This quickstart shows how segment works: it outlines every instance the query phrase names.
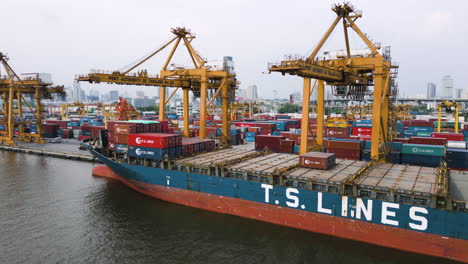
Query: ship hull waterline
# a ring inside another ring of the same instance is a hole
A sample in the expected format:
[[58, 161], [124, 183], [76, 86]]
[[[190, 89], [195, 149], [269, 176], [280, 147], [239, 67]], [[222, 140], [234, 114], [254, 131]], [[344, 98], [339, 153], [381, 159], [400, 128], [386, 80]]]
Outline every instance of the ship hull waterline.
[[388, 226], [370, 223], [317, 213], [298, 210], [290, 208], [223, 196], [148, 183], [133, 180], [118, 174], [106, 165], [99, 165], [93, 168], [93, 176], [104, 177], [118, 180], [136, 191], [161, 200], [214, 212], [228, 214], [258, 220], [275, 224], [338, 237], [416, 253], [451, 259], [468, 263], [468, 244], [466, 240], [447, 237]]

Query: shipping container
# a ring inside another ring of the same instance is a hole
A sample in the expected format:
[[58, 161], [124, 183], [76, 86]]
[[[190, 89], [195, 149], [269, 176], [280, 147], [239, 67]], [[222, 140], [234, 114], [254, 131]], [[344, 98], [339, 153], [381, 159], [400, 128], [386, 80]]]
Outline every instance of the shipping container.
[[349, 136], [349, 128], [345, 127], [346, 128], [332, 127], [327, 127], [325, 130], [325, 135], [328, 137], [344, 138], [348, 138]]
[[125, 125], [121, 124], [117, 124], [115, 125], [114, 126], [114, 133], [119, 134], [123, 134], [127, 135], [129, 134], [133, 134], [137, 133], [136, 130], [137, 130], [137, 126], [133, 124]]
[[464, 141], [464, 137], [462, 133], [439, 133], [433, 132], [431, 135], [431, 137], [438, 138], [445, 138], [446, 140], [457, 141]]
[[362, 143], [358, 141], [353, 141], [335, 140], [324, 140], [324, 147], [327, 148], [335, 149], [352, 150], [358, 150], [360, 153], [360, 151], [362, 148]]
[[337, 158], [342, 158], [346, 159], [359, 160], [361, 159], [360, 154], [361, 156], [361, 152], [360, 148], [359, 150], [339, 149], [327, 148], [326, 151], [328, 153], [335, 153]]
[[403, 144], [402, 147], [402, 154], [414, 154], [422, 156], [436, 156], [441, 157], [445, 156], [445, 146], [432, 145], [414, 144]]
[[181, 136], [172, 134], [154, 133], [144, 133], [140, 134], [128, 134], [128, 145], [135, 146], [139, 146], [153, 148], [167, 148], [171, 146], [180, 145], [181, 143]]
[[442, 162], [444, 157], [442, 156], [433, 156], [417, 154], [413, 154], [403, 153], [402, 151], [401, 158], [401, 163], [404, 164], [414, 165], [418, 166], [435, 167], [439, 167], [441, 162]]
[[437, 138], [429, 137], [431, 138], [425, 137], [410, 137], [409, 142], [407, 143], [413, 144], [417, 144], [434, 145], [438, 145], [445, 146], [447, 142], [448, 141], [444, 138]]
[[120, 144], [115, 144], [115, 152], [122, 153], [126, 153], [128, 150], [128, 145]]
[[299, 156], [299, 167], [312, 168], [326, 170], [331, 168], [336, 165], [336, 155], [333, 153], [310, 152]]
[[141, 158], [145, 158], [155, 160], [164, 160], [165, 158], [169, 158], [170, 152], [170, 148], [153, 148], [137, 146], [128, 146], [128, 155], [131, 157]]

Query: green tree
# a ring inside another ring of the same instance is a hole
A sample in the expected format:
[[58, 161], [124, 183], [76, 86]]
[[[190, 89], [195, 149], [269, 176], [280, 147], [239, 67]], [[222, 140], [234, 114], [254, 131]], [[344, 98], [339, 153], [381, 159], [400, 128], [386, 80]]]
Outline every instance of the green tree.
[[300, 108], [299, 105], [287, 103], [286, 103], [282, 105], [278, 108], [278, 113], [282, 113], [280, 114], [287, 113], [298, 113]]
[[159, 107], [158, 105], [154, 105], [154, 106], [141, 107], [137, 107], [137, 110], [144, 112], [145, 111], [155, 111], [157, 115], [159, 112]]

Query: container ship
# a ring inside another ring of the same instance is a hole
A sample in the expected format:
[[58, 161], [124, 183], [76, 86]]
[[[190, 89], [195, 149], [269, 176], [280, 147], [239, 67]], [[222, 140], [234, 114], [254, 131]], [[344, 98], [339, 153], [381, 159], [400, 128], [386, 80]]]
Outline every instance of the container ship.
[[[86, 75], [77, 75], [75, 81], [159, 87], [159, 109], [157, 116], [136, 118], [138, 112], [123, 99], [110, 105], [96, 104], [96, 117], [82, 116], [86, 107], [82, 104], [62, 105], [62, 120], [42, 120], [41, 111], [36, 111], [35, 120], [26, 122], [15, 116], [22, 113], [19, 88], [25, 93], [37, 93], [49, 87], [49, 93], [61, 93], [62, 89], [51, 87], [48, 81], [30, 80], [26, 83], [37, 90], [29, 89], [19, 77], [0, 77], [3, 97], [14, 103], [4, 104], [5, 121], [0, 123], [0, 144], [14, 146], [17, 141], [45, 143], [44, 137], [77, 138], [83, 146], [105, 164], [93, 168], [93, 174], [118, 180], [139, 192], [166, 201], [202, 209], [271, 223], [412, 252], [468, 262], [468, 124], [460, 124], [458, 114], [460, 106], [455, 102], [442, 102], [438, 107], [438, 119], [414, 118], [408, 106], [396, 105], [398, 65], [391, 60], [390, 49], [368, 39], [355, 23], [362, 13], [347, 3], [332, 6], [337, 17], [308, 57], [288, 56], [282, 62], [268, 64], [268, 71], [293, 75], [303, 78], [301, 119], [294, 119], [287, 115], [237, 115], [239, 107], [253, 109], [252, 102], [236, 102], [235, 93], [238, 85], [231, 56], [226, 56], [220, 64], [210, 64], [191, 46], [195, 37], [187, 28], [172, 28], [173, 39], [136, 63], [114, 71], [92, 71]], [[355, 112], [348, 112], [346, 116], [329, 116], [325, 119], [325, 83], [340, 100], [354, 105]], [[172, 48], [159, 74], [150, 74], [145, 70], [132, 71], [171, 44]], [[346, 50], [319, 52], [338, 24], [343, 26]], [[183, 113], [175, 116], [168, 112], [167, 105], [179, 88], [182, 92]], [[192, 66], [182, 66], [171, 62], [180, 43], [186, 46]], [[367, 44], [365, 49], [351, 50], [348, 35], [352, 30]], [[190, 114], [190, 92], [199, 102], [198, 118]], [[310, 97], [315, 88], [317, 93], [315, 119], [309, 112], [312, 107]], [[454, 108], [455, 112], [454, 122], [442, 118], [442, 110], [448, 112]], [[70, 118], [67, 107], [78, 107], [79, 119]], [[7, 72], [14, 73], [6, 62], [6, 57], [0, 55]], [[36, 96], [36, 105], [40, 106], [40, 96]], [[368, 100], [373, 104], [363, 105]]]
[[[403, 250], [468, 262], [468, 172], [438, 166], [440, 161], [446, 159], [450, 152], [455, 150], [457, 158], [467, 153], [467, 149], [453, 149], [438, 145], [418, 144], [421, 139], [415, 136], [411, 143], [393, 142], [393, 156], [400, 155], [391, 163], [378, 163], [362, 160], [366, 142], [362, 140], [339, 138], [327, 138], [324, 143], [326, 152], [311, 152], [301, 155], [294, 154], [295, 141], [287, 137], [295, 133], [274, 131], [279, 136], [258, 134], [254, 136], [255, 144], [235, 146], [227, 149], [216, 149], [214, 139], [184, 138], [180, 135], [168, 133], [168, 122], [148, 121], [109, 122], [108, 130], [101, 130], [99, 139], [85, 139], [82, 144], [106, 165], [95, 166], [93, 175], [115, 179], [144, 194], [170, 202], [220, 213], [224, 213], [271, 223]], [[251, 127], [243, 127], [250, 122], [236, 122], [237, 127], [230, 130], [234, 138], [243, 134], [249, 135], [266, 121], [251, 121]], [[423, 166], [401, 164], [401, 157]], [[421, 143], [438, 142], [438, 138], [427, 138]], [[286, 120], [272, 121], [287, 124]], [[356, 127], [347, 129], [352, 132]]]

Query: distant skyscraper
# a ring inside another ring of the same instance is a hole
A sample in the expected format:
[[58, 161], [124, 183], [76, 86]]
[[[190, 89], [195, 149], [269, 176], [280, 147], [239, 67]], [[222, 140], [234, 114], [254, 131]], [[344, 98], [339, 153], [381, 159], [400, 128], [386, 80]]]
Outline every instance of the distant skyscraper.
[[436, 97], [436, 85], [433, 83], [429, 82], [427, 85], [427, 97], [428, 99], [432, 99]]
[[109, 100], [111, 101], [115, 101], [119, 99], [119, 94], [117, 90], [111, 90], [109, 93]]
[[439, 97], [443, 99], [449, 99], [453, 98], [453, 80], [452, 76], [448, 75], [445, 76], [444, 75], [441, 81], [441, 85], [439, 91]]
[[462, 98], [463, 90], [464, 89], [455, 89], [454, 92], [455, 90], [455, 94], [454, 99], [460, 99]]
[[74, 82], [72, 86], [72, 97], [74, 101], [78, 102], [83, 100], [84, 99], [84, 95], [82, 98], [84, 91], [82, 91], [81, 87], [79, 82]]
[[294, 104], [298, 104], [298, 103], [302, 102], [302, 95], [301, 93], [296, 91], [295, 93], [294, 91], [294, 93], [290, 95], [290, 103]]
[[237, 97], [239, 97], [243, 99], [244, 101], [246, 98], [246, 94], [247, 94], [245, 89], [237, 89], [236, 91], [237, 93]]
[[255, 85], [251, 85], [250, 87], [249, 85], [246, 91], [246, 98], [250, 100], [254, 100], [258, 99], [257, 86]]
[[136, 93], [136, 97], [140, 98], [144, 98], [145, 94], [144, 95], [144, 91], [137, 91]]

